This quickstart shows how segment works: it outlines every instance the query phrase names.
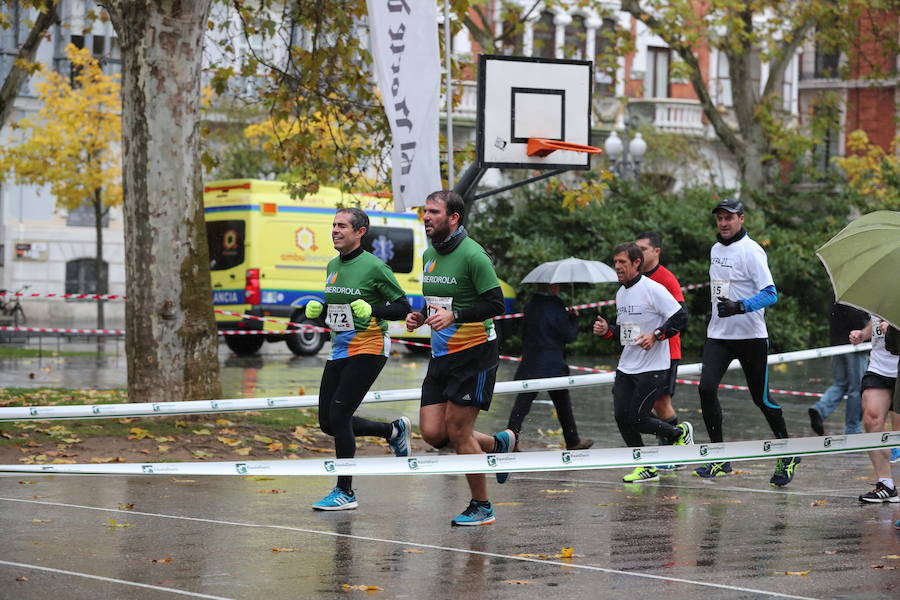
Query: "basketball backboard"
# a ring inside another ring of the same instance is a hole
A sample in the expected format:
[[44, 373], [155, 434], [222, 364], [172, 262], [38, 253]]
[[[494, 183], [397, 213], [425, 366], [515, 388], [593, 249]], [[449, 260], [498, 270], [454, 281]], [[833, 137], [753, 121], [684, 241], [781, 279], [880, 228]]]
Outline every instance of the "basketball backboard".
[[540, 138], [590, 146], [590, 114], [593, 64], [589, 61], [491, 55], [480, 55], [479, 60], [478, 85], [477, 148], [476, 161], [481, 168], [574, 169], [590, 169], [590, 155], [582, 152], [560, 150], [545, 156], [528, 156], [528, 142], [530, 138]]

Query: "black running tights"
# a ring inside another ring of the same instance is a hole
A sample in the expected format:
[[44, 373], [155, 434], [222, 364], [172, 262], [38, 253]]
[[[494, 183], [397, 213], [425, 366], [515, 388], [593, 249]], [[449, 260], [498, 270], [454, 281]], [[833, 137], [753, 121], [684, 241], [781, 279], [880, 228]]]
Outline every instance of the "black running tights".
[[[562, 428], [563, 435], [567, 448], [576, 445], [580, 440], [575, 421], [569, 389], [551, 390], [548, 393], [555, 408], [559, 422]], [[519, 432], [526, 417], [531, 409], [533, 402], [539, 392], [518, 393], [508, 421], [507, 428]]]
[[641, 433], [654, 434], [668, 441], [675, 440], [681, 431], [665, 421], [659, 419], [652, 414], [653, 406], [667, 382], [668, 370], [657, 371], [635, 374], [627, 374], [617, 370], [613, 387], [614, 411], [616, 423], [627, 446], [632, 447], [643, 446]]
[[[388, 439], [392, 432], [392, 424], [377, 422], [353, 416], [371, 386], [386, 363], [387, 357], [375, 355], [357, 355], [350, 357], [326, 362], [321, 381], [319, 396], [319, 410], [318, 414], [320, 427], [323, 432], [334, 437], [337, 458], [351, 458], [355, 456], [355, 436], [374, 436]], [[347, 491], [351, 490], [352, 480], [351, 476], [338, 476], [338, 486]]]
[[764, 338], [738, 340], [707, 339], [703, 349], [702, 369], [699, 392], [703, 417], [710, 440], [715, 443], [723, 441], [722, 412], [718, 396], [718, 387], [731, 361], [737, 358], [743, 370], [753, 401], [763, 414], [776, 438], [782, 439], [788, 437], [782, 410], [769, 396], [767, 370], [768, 340]]

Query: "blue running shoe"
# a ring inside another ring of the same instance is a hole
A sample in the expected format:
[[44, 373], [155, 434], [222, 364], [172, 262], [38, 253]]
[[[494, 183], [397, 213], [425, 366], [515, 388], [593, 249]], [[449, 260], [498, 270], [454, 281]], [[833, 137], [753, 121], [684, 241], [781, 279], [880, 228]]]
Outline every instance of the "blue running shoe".
[[[497, 442], [498, 449], [497, 453], [508, 453], [515, 447], [516, 441], [516, 435], [512, 430], [507, 429], [498, 433], [493, 436]], [[498, 483], [503, 484], [508, 480], [510, 473], [506, 472], [507, 473], [496, 473], [496, 478]]]
[[894, 523], [895, 529], [900, 530], [900, 520], [898, 520]]
[[892, 463], [896, 463], [900, 462], [900, 448], [895, 447], [891, 449], [890, 458], [890, 462]]
[[392, 439], [388, 439], [388, 444], [397, 457], [405, 457], [411, 455], [410, 435], [411, 427], [410, 420], [404, 416], [392, 422], [392, 426], [397, 428], [398, 435]]
[[450, 522], [452, 526], [476, 526], [493, 524], [496, 521], [492, 506], [488, 502], [487, 507], [472, 500], [464, 511]]
[[709, 463], [694, 470], [692, 474], [695, 476], [703, 478], [713, 478], [726, 475], [732, 472], [732, 468], [730, 462], [717, 462], [715, 463]]
[[334, 511], [354, 509], [358, 507], [358, 503], [355, 494], [352, 490], [349, 494], [339, 487], [335, 487], [328, 495], [318, 502], [312, 505], [312, 509], [320, 511]]
[[776, 463], [776, 467], [773, 475], [770, 480], [771, 487], [783, 487], [790, 483], [793, 479], [796, 467], [801, 461], [801, 457], [788, 457], [784, 458], [779, 458]]

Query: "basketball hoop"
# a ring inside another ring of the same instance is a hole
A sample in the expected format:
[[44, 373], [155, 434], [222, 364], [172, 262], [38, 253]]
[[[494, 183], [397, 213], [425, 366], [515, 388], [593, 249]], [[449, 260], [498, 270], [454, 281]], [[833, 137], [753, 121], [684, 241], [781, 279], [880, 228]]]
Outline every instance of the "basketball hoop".
[[599, 148], [591, 146], [541, 138], [529, 138], [526, 152], [528, 156], [533, 156], [544, 157], [558, 150], [579, 152], [591, 154], [597, 154], [603, 151]]

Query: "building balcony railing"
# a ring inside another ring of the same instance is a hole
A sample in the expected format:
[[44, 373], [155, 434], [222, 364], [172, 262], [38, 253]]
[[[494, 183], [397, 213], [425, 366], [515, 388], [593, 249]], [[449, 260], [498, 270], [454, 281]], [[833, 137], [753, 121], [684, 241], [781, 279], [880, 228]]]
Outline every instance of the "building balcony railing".
[[629, 100], [627, 108], [629, 114], [637, 117], [644, 122], [650, 123], [659, 131], [689, 135], [704, 135], [706, 128], [703, 119], [703, 110], [699, 101], [690, 99], [656, 98], [652, 99], [637, 99]]
[[[454, 94], [460, 94], [460, 101], [458, 105], [454, 107], [453, 112], [454, 119], [458, 119], [475, 120], [477, 112], [477, 82], [469, 80], [458, 80], [454, 82]], [[446, 118], [446, 89], [442, 85], [440, 100], [440, 118]]]

